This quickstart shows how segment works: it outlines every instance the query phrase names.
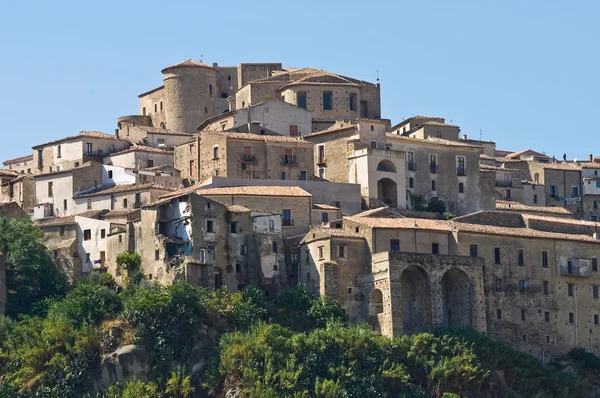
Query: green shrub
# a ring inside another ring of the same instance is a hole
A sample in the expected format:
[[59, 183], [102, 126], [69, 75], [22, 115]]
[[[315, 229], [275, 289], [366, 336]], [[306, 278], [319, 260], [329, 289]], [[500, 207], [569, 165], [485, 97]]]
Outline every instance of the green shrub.
[[342, 323], [346, 322], [346, 317], [339, 304], [337, 301], [327, 296], [322, 296], [316, 300], [314, 300], [308, 312], [308, 314], [317, 327], [324, 327], [329, 323], [335, 322]]

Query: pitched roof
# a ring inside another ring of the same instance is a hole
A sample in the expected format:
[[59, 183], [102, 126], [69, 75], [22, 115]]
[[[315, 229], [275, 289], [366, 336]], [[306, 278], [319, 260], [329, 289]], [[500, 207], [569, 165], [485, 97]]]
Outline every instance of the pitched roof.
[[147, 183], [145, 184], [126, 184], [110, 186], [100, 186], [97, 188], [79, 193], [75, 194], [73, 197], [74, 199], [78, 198], [82, 198], [115, 194], [118, 193], [131, 192], [133, 191], [155, 189], [158, 190], [170, 191], [171, 189], [165, 187], [155, 183]]
[[93, 166], [92, 165], [92, 163], [97, 163], [95, 162], [89, 161], [84, 163], [80, 166], [68, 169], [63, 169], [63, 170], [44, 173], [33, 175], [34, 179], [36, 178], [49, 176], [63, 174], [72, 173], [78, 170]]
[[411, 218], [374, 217], [356, 216], [345, 217], [345, 218], [374, 228], [389, 228], [393, 229], [397, 228], [406, 229], [419, 229], [443, 232], [451, 232], [451, 225], [449, 221]]
[[76, 135], [66, 137], [56, 140], [33, 146], [32, 148], [34, 149], [63, 142], [77, 139], [81, 139], [86, 137], [88, 138], [105, 139], [119, 141], [125, 141], [119, 139], [114, 135], [112, 135], [97, 131], [80, 131], [80, 133]]
[[317, 227], [312, 229], [307, 233], [306, 233], [300, 243], [307, 243], [318, 240], [325, 239], [330, 237], [334, 237], [356, 239], [366, 239], [362, 234], [352, 231], [340, 228]]
[[422, 123], [423, 121], [430, 120], [436, 121], [440, 123], [444, 123], [445, 122], [445, 118], [439, 117], [431, 117], [419, 115], [415, 115], [402, 121], [395, 125], [391, 127], [391, 130], [395, 130], [400, 127], [412, 121], [421, 121], [421, 123], [417, 123], [417, 125]]
[[301, 138], [297, 137], [292, 137], [280, 135], [266, 135], [246, 133], [228, 132], [218, 131], [220, 132], [205, 132], [200, 134], [205, 134], [221, 136], [231, 139], [247, 140], [268, 142], [289, 143], [302, 144], [312, 146], [311, 142], [304, 142]]
[[344, 132], [355, 130], [358, 132], [357, 125], [355, 124], [343, 125], [339, 125], [337, 123], [327, 129], [319, 131], [304, 135], [303, 138], [307, 139], [318, 136], [329, 134]]
[[127, 149], [117, 152], [111, 153], [113, 154], [108, 154], [103, 157], [108, 157], [120, 155], [133, 152], [159, 153], [173, 156], [174, 152], [159, 148], [143, 145], [136, 145]]
[[230, 212], [235, 213], [250, 213], [252, 210], [250, 208], [240, 205], [229, 205], [231, 206], [227, 206], [227, 208]]
[[386, 133], [386, 138], [389, 139], [401, 141], [405, 141], [408, 143], [420, 143], [437, 145], [446, 146], [450, 146], [468, 148], [472, 148], [476, 149], [481, 150], [481, 146], [472, 145], [458, 141], [449, 140], [435, 137], [428, 137], [424, 139], [405, 136], [403, 136], [396, 134]]
[[189, 136], [193, 135], [193, 134], [181, 132], [179, 131], [174, 131], [169, 129], [153, 127], [145, 126], [135, 126], [135, 127], [148, 133], [155, 134], [174, 135]]
[[[458, 232], [477, 233], [515, 237], [513, 236], [561, 240], [580, 241], [600, 243], [599, 241], [588, 235], [582, 234], [568, 234], [542, 231], [526, 228], [520, 228], [502, 227], [476, 224], [462, 223], [455, 223]], [[571, 220], [561, 218], [560, 220], [570, 221]]]
[[[231, 110], [226, 112], [219, 114], [216, 115], [204, 120], [197, 128], [198, 131], [201, 131], [210, 124], [222, 119], [225, 118], [235, 115], [238, 111], [239, 110]], [[244, 109], [246, 108], [241, 108]]]
[[313, 209], [330, 210], [341, 210], [337, 207], [325, 204], [318, 203], [314, 203], [313, 205]]
[[544, 154], [530, 149], [520, 151], [511, 153], [505, 156], [506, 157], [510, 159], [517, 159], [521, 157], [522, 155], [527, 154], [532, 154], [538, 156], [545, 157], [543, 158], [548, 158], [550, 157]]
[[145, 96], [159, 90], [164, 89], [164, 85], [162, 85], [158, 87], [145, 92], [138, 95], [138, 98]]
[[8, 165], [18, 163], [25, 161], [25, 162], [33, 160], [33, 154], [29, 154], [31, 155], [28, 155], [12, 159], [6, 160], [3, 163], [3, 165], [7, 166]]
[[63, 217], [55, 217], [44, 219], [36, 220], [36, 222], [40, 227], [61, 226], [71, 225], [75, 224], [75, 218], [76, 216], [88, 218], [97, 218], [108, 210], [91, 210], [85, 212], [74, 215]]
[[519, 169], [507, 168], [503, 167], [493, 166], [492, 165], [480, 164], [480, 169], [490, 170], [501, 171], [513, 171], [517, 172], [522, 170]]
[[252, 196], [279, 196], [302, 197], [312, 197], [311, 194], [299, 187], [295, 186], [240, 186], [236, 187], [227, 187], [205, 188], [201, 188], [197, 190], [197, 193], [204, 196], [207, 195], [229, 195]]
[[573, 213], [566, 209], [562, 207], [542, 206], [529, 206], [521, 203], [509, 201], [496, 200], [496, 210], [509, 210], [516, 211], [533, 212], [555, 214], [573, 215]]
[[579, 165], [572, 163], [568, 162], [554, 163], [548, 163], [528, 161], [528, 166], [538, 167], [544, 169], [557, 170], [576, 171], [580, 171]]
[[169, 70], [180, 68], [204, 68], [211, 69], [216, 71], [217, 69], [210, 66], [194, 60], [190, 59], [187, 60], [174, 65], [169, 66], [161, 70], [161, 73], [165, 74], [164, 73]]

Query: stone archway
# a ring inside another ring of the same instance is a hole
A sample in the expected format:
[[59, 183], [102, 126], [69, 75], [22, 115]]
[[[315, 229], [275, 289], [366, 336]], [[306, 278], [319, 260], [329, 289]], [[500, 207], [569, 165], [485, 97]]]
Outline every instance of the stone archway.
[[414, 333], [423, 330], [432, 324], [431, 305], [431, 291], [429, 278], [426, 272], [422, 268], [415, 266], [409, 266], [403, 272], [401, 276], [401, 287], [402, 295], [401, 300], [403, 325], [404, 333]]
[[388, 178], [381, 178], [377, 183], [378, 199], [391, 207], [397, 207], [398, 202], [397, 197], [397, 184], [392, 180]]
[[377, 171], [381, 171], [393, 173], [396, 173], [396, 169], [395, 165], [389, 160], [385, 159], [381, 161], [380, 161], [376, 169]]
[[473, 322], [473, 287], [470, 279], [464, 271], [456, 268], [452, 268], [446, 272], [442, 278], [442, 291], [444, 315], [443, 325], [451, 327], [459, 327], [472, 326]]
[[371, 325], [374, 332], [381, 335], [381, 323], [382, 319], [380, 319], [383, 315], [383, 294], [381, 290], [376, 288], [372, 291], [369, 307], [369, 316]]

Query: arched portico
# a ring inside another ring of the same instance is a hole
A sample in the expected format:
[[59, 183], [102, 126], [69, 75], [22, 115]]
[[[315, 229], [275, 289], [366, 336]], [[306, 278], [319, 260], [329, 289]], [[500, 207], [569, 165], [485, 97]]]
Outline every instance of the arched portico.
[[421, 268], [417, 266], [409, 266], [403, 272], [401, 276], [401, 290], [402, 316], [404, 333], [414, 333], [424, 329], [432, 324], [431, 303], [431, 294], [430, 281], [426, 272]]
[[442, 287], [443, 307], [444, 311], [443, 316], [443, 322], [444, 326], [457, 327], [472, 326], [473, 322], [473, 287], [470, 279], [464, 271], [456, 268], [451, 268], [442, 276]]

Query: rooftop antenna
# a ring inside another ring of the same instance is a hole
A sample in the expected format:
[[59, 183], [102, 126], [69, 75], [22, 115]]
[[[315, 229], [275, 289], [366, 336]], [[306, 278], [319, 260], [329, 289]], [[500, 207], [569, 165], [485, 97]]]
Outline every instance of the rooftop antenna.
[[483, 131], [482, 128], [481, 130], [480, 128], [480, 141], [482, 141], [483, 133], [482, 135]]
[[376, 80], [378, 84], [379, 82], [379, 70], [377, 70], [376, 73], [377, 79]]
[[199, 61], [201, 63], [203, 63], [203, 54], [201, 54]]

